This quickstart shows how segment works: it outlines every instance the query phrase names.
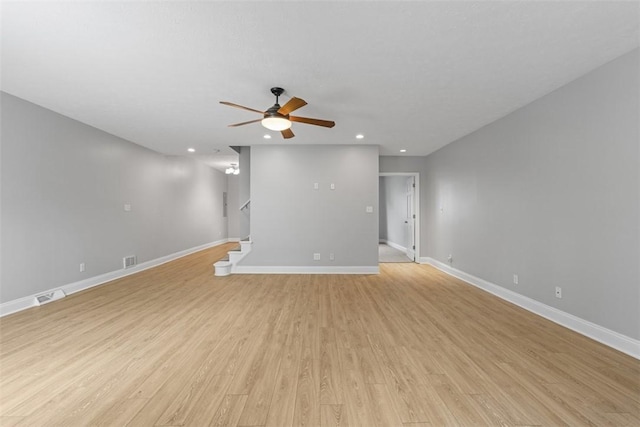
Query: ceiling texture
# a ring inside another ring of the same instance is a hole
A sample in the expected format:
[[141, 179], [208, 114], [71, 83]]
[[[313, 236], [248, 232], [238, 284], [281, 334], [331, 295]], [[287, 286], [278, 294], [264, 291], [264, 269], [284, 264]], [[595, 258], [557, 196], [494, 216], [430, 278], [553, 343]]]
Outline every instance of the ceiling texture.
[[[387, 1], [367, 2], [299, 1], [295, 2], [265, 1], [151, 1], [1, 2], [1, 90], [164, 154], [194, 156], [221, 170], [237, 158], [230, 146], [273, 144], [379, 144], [381, 155], [426, 155], [502, 117], [640, 45], [638, 1], [513, 1]], [[293, 95], [309, 102], [293, 114], [336, 121], [333, 129], [293, 123], [295, 138], [284, 141], [278, 132], [268, 131], [258, 123], [230, 129], [229, 124], [261, 118], [258, 114], [222, 105], [218, 101], [228, 101], [264, 111], [276, 101], [269, 89], [274, 86], [284, 87], [281, 106]]]

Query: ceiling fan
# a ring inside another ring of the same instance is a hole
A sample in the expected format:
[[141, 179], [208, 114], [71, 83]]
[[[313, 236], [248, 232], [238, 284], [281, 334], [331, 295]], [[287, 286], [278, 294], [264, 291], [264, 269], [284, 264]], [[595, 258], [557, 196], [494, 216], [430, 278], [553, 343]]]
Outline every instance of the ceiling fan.
[[236, 127], [260, 121], [265, 128], [275, 131], [280, 131], [283, 137], [286, 139], [294, 137], [294, 133], [290, 130], [292, 122], [296, 122], [331, 128], [335, 126], [335, 122], [331, 121], [318, 119], [295, 116], [291, 116], [290, 113], [304, 106], [308, 103], [300, 98], [292, 97], [285, 105], [280, 106], [277, 99], [285, 90], [279, 87], [273, 87], [270, 92], [276, 96], [276, 103], [265, 111], [261, 111], [225, 101], [220, 101], [220, 103], [226, 105], [262, 114], [264, 118], [229, 125], [229, 127]]

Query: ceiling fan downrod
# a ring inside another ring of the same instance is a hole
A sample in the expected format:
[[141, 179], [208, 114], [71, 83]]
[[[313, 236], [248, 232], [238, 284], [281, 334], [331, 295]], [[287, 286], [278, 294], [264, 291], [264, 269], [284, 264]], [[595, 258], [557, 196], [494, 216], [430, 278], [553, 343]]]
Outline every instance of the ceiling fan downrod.
[[284, 91], [284, 89], [279, 87], [272, 87], [271, 89], [271, 93], [276, 96], [276, 105], [279, 105], [279, 97]]

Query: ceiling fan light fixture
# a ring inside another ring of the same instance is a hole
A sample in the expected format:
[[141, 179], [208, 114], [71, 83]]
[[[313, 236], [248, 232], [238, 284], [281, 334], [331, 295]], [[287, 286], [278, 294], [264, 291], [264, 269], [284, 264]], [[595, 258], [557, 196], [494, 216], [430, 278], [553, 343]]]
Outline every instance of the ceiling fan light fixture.
[[273, 131], [280, 131], [288, 129], [291, 127], [291, 121], [283, 117], [267, 117], [261, 120], [262, 125], [266, 128]]

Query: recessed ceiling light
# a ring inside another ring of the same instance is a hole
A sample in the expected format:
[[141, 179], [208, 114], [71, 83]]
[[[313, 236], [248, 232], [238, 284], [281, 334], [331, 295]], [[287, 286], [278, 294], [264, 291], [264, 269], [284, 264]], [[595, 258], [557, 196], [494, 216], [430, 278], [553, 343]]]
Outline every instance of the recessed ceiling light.
[[356, 137], [358, 139], [363, 139], [364, 137], [364, 135], [362, 134], [357, 134]]
[[266, 134], [262, 137], [265, 139], [271, 139], [271, 135], [267, 134]]
[[408, 150], [404, 149], [401, 149], [400, 152], [402, 153], [404, 153]]
[[189, 152], [193, 152], [191, 153], [195, 152], [195, 149], [193, 148], [188, 148], [187, 151]]

